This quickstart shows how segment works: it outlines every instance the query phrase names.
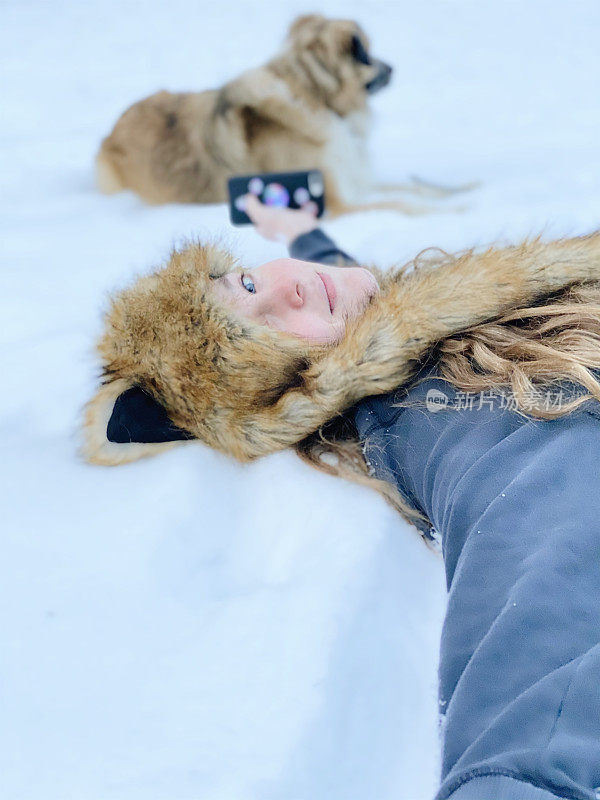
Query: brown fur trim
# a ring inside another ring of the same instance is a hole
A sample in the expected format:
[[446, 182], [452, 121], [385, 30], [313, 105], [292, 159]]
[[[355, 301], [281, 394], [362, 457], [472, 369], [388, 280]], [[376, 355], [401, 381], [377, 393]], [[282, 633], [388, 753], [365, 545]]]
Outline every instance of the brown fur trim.
[[[436, 343], [473, 325], [496, 318], [509, 309], [527, 305], [574, 283], [600, 280], [600, 234], [548, 243], [535, 239], [518, 246], [440, 257], [409, 272], [400, 269], [381, 278], [382, 289], [361, 318], [349, 325], [340, 344], [325, 349], [228, 315], [211, 297], [210, 278], [234, 267], [232, 256], [213, 246], [194, 245], [174, 254], [165, 268], [144, 278], [114, 298], [99, 348], [109, 383], [122, 380], [126, 386], [139, 385], [162, 403], [174, 423], [213, 447], [245, 461], [294, 445], [365, 396], [387, 393], [409, 379], [416, 366]], [[101, 388], [102, 397], [110, 390]]]

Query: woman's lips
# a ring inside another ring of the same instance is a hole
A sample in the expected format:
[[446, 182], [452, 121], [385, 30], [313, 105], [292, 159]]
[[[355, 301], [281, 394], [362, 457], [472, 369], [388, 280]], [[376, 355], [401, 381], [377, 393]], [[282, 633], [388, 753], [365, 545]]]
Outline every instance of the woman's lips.
[[333, 313], [335, 307], [336, 295], [336, 291], [333, 283], [328, 275], [319, 272], [317, 273], [322, 280], [324, 286], [331, 313]]

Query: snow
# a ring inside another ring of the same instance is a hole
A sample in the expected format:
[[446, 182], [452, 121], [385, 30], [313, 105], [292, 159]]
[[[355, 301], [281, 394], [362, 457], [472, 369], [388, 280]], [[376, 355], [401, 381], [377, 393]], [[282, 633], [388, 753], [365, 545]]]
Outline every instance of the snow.
[[[77, 456], [80, 410], [96, 385], [98, 366], [92, 350], [108, 292], [162, 261], [172, 246], [190, 236], [222, 236], [252, 265], [283, 253], [248, 230], [231, 230], [225, 206], [147, 207], [130, 194], [104, 198], [94, 190], [92, 162], [99, 142], [127, 104], [159, 88], [200, 89], [219, 84], [274, 53], [291, 18], [308, 9], [300, 3], [103, 0], [44, 3], [39, 1], [3, 3], [2, 254], [0, 303], [3, 387], [0, 410], [3, 449], [0, 766], [3, 799], [15, 800], [427, 800], [435, 791], [439, 767], [436, 694], [437, 646], [445, 599], [442, 562], [376, 494], [315, 472], [287, 452], [244, 467], [195, 443], [136, 465], [110, 469], [87, 466]], [[373, 99], [375, 125], [371, 147], [377, 177], [402, 182], [410, 173], [445, 184], [481, 180], [481, 189], [438, 204], [441, 213], [409, 218], [381, 210], [331, 221], [325, 227], [349, 253], [382, 266], [404, 261], [428, 245], [453, 249], [544, 232], [546, 236], [583, 233], [597, 227], [600, 205], [598, 2], [429, 0], [418, 3], [321, 0], [320, 9], [329, 15], [357, 17], [371, 36], [374, 52], [397, 68], [391, 86]]]

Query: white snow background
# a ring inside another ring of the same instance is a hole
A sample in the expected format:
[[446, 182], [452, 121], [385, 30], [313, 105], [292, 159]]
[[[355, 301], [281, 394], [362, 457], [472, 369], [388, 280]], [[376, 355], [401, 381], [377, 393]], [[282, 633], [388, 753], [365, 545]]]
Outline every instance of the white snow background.
[[[314, 472], [287, 452], [244, 467], [197, 444], [133, 465], [112, 469], [87, 466], [77, 456], [78, 415], [96, 386], [98, 367], [93, 351], [108, 293], [164, 261], [172, 245], [192, 236], [224, 234], [250, 266], [284, 253], [249, 230], [232, 230], [225, 205], [147, 207], [131, 194], [103, 197], [94, 188], [93, 159], [100, 140], [128, 104], [158, 89], [203, 89], [218, 85], [275, 53], [293, 16], [315, 9], [302, 3], [99, 0], [62, 2], [3, 2], [0, 9], [2, 66], [1, 269], [1, 519], [0, 797], [7, 800], [425, 800], [435, 793], [439, 766], [436, 697], [437, 646], [445, 599], [442, 563], [376, 494]], [[588, 232], [600, 224], [599, 89], [600, 3], [586, 2], [443, 0], [384, 2], [321, 0], [319, 12], [358, 19], [371, 37], [374, 53], [395, 65], [393, 83], [373, 99], [374, 127], [371, 148], [377, 178], [399, 182], [412, 173], [437, 182], [482, 181], [481, 188], [456, 200], [466, 211], [411, 218], [380, 211], [340, 218], [323, 226], [349, 253], [383, 266], [406, 260], [429, 244], [452, 250], [544, 231], [547, 236]]]

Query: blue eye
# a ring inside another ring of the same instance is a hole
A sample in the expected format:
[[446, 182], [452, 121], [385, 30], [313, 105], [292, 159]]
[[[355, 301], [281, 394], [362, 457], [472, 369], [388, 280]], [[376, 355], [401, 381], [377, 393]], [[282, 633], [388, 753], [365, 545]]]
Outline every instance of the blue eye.
[[251, 278], [247, 274], [242, 274], [241, 278], [241, 282], [243, 286], [248, 292], [252, 293], [256, 293], [256, 288]]

